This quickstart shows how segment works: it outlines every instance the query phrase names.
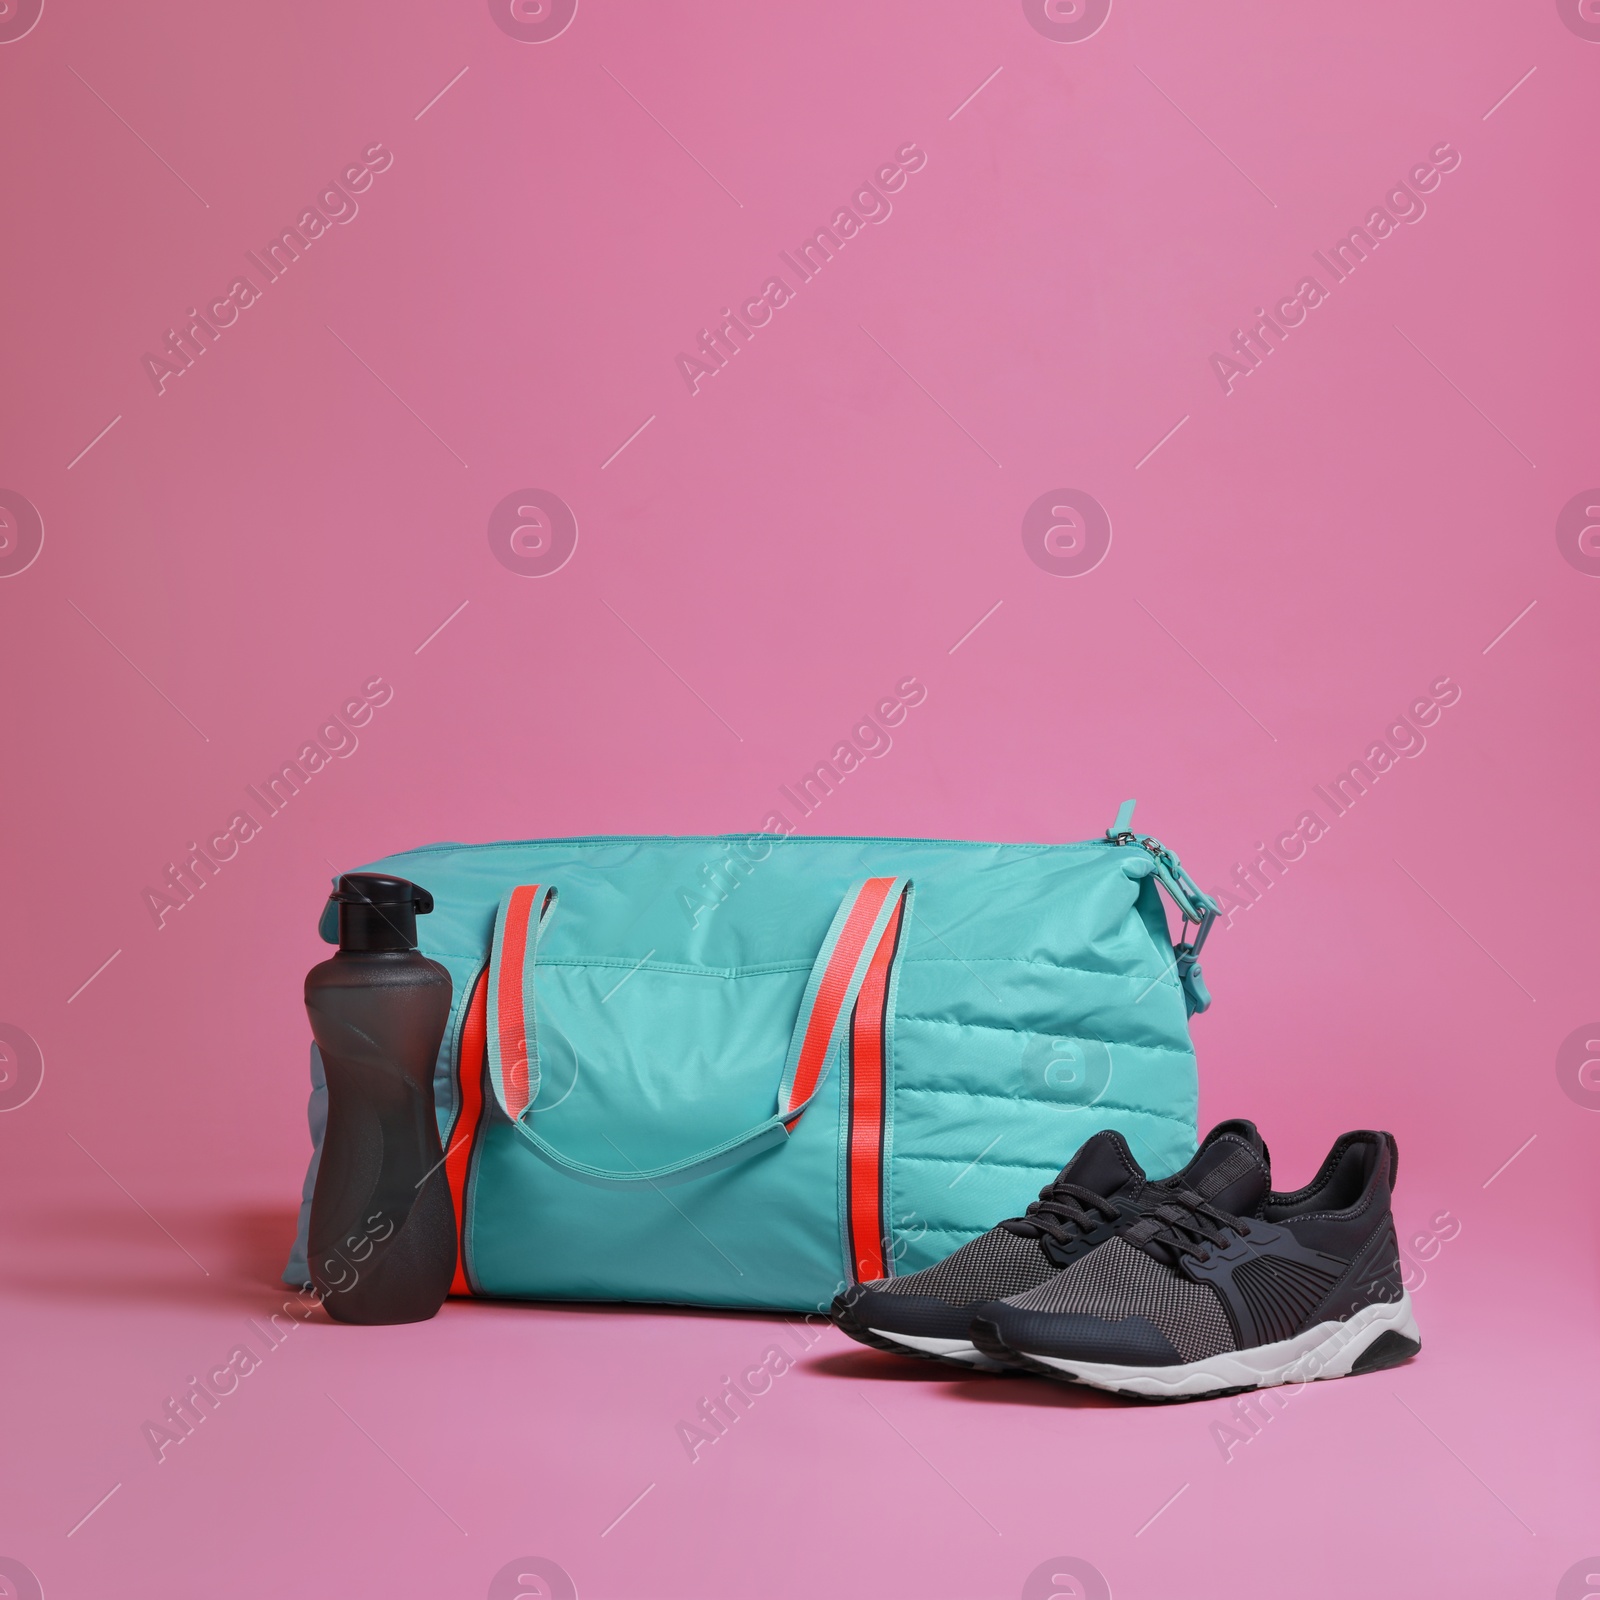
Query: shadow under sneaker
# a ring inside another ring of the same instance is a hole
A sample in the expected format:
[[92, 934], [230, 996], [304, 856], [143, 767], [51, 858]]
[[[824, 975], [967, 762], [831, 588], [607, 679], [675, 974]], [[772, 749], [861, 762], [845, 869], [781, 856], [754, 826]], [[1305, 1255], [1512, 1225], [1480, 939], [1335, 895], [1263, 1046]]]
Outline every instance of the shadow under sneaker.
[[1145, 1207], [1146, 1215], [1040, 1285], [974, 1309], [969, 1333], [979, 1353], [1031, 1372], [1149, 1399], [1188, 1399], [1369, 1372], [1405, 1361], [1420, 1351], [1420, 1339], [1401, 1271], [1390, 1207], [1398, 1154], [1392, 1134], [1360, 1130], [1340, 1137], [1310, 1185], [1292, 1193], [1272, 1193], [1265, 1161], [1212, 1199], [1177, 1185]]
[[1004, 1370], [1007, 1364], [975, 1347], [968, 1328], [975, 1307], [1034, 1289], [1141, 1217], [1143, 1210], [1175, 1186], [1197, 1186], [1208, 1194], [1268, 1159], [1254, 1124], [1239, 1119], [1217, 1125], [1191, 1162], [1174, 1176], [1151, 1183], [1119, 1133], [1107, 1129], [1092, 1136], [1021, 1217], [1006, 1219], [936, 1264], [915, 1273], [855, 1285], [834, 1299], [831, 1315], [836, 1326], [863, 1344], [893, 1353], [937, 1359], [969, 1369]]

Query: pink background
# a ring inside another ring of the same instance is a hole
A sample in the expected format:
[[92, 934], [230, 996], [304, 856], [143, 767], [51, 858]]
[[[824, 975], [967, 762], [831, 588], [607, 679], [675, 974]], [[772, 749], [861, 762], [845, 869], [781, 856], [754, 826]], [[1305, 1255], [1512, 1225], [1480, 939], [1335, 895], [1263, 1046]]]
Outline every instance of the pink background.
[[[1573, 4], [1160, 7], [1124, 0], [1087, 40], [1048, 39], [1022, 5], [582, 6], [557, 39], [519, 42], [482, 5], [80, 6], [49, 0], [33, 30], [0, 48], [0, 136], [9, 160], [0, 480], [42, 515], [43, 551], [0, 586], [8, 782], [0, 1020], [38, 1041], [43, 1085], [0, 1119], [6, 1295], [0, 1550], [60, 1595], [484, 1594], [505, 1563], [540, 1554], [595, 1596], [1013, 1596], [1053, 1556], [1092, 1563], [1115, 1595], [1552, 1594], [1596, 1547], [1595, 1080], [1562, 1092], [1557, 1049], [1600, 1011], [1593, 966], [1597, 562], [1557, 549], [1557, 513], [1599, 478], [1593, 393], [1599, 45]], [[691, 1465], [674, 1428], [778, 1337], [777, 1318], [451, 1304], [429, 1325], [358, 1333], [312, 1320], [158, 1466], [140, 1427], [274, 1308], [306, 1153], [303, 971], [323, 954], [312, 926], [331, 871], [433, 839], [752, 828], [907, 673], [930, 693], [807, 830], [1055, 840], [1098, 834], [1126, 795], [1210, 889], [1284, 830], [1440, 676], [1461, 698], [1207, 953], [1216, 1010], [1196, 1024], [1206, 1118], [1257, 1117], [1289, 1187], [1347, 1126], [1395, 1130], [1405, 1237], [1460, 1224], [1448, 1242], [1416, 1245], [1424, 1355], [1405, 1369], [1306, 1391], [1226, 1461], [1212, 1433], [1232, 1402], [1141, 1409], [1032, 1382], [961, 1381], [824, 1336], [744, 1419]], [[927, 154], [892, 206], [693, 396], [674, 365], [725, 306], [750, 296], [904, 143]], [[395, 692], [328, 768], [158, 931], [143, 895], [374, 674]], [[1229, 395], [1208, 362], [1259, 307], [1284, 296], [1442, 140], [1462, 157], [1405, 225]], [[232, 280], [375, 140], [394, 156], [337, 225], [158, 397], [141, 358]], [[1115, 527], [1106, 560], [1077, 578], [1045, 572], [1023, 549], [1023, 512], [1059, 487], [1094, 495]], [[490, 510], [525, 487], [560, 495], [581, 533], [558, 573], [522, 577], [490, 552]]]

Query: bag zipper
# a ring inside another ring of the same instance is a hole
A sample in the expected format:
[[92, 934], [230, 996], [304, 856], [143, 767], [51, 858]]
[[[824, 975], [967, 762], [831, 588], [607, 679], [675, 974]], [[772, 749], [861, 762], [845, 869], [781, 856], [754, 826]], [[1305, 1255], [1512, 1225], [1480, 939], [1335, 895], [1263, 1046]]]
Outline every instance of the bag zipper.
[[[1108, 843], [1117, 847], [1136, 846], [1148, 852], [1155, 864], [1154, 875], [1171, 898], [1183, 921], [1179, 941], [1174, 944], [1175, 967], [1190, 1015], [1205, 1011], [1212, 1001], [1198, 966], [1198, 957], [1220, 909], [1215, 899], [1203, 892], [1183, 867], [1178, 855], [1152, 836], [1135, 832], [1130, 828], [1135, 801], [1124, 801], [1116, 820], [1105, 836]], [[1188, 931], [1192, 924], [1196, 930], [1192, 939]]]

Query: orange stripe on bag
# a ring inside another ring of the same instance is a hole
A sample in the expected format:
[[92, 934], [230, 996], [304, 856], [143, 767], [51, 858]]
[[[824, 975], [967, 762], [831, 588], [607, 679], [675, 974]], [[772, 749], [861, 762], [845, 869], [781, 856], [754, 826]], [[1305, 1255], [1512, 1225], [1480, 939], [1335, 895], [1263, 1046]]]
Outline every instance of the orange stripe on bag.
[[513, 1120], [519, 1118], [529, 1102], [529, 1068], [524, 1011], [524, 963], [533, 905], [539, 885], [523, 885], [513, 891], [505, 917], [498, 986], [495, 999], [506, 1109]]
[[445, 1158], [447, 1179], [454, 1208], [458, 1238], [457, 1265], [450, 1293], [454, 1295], [470, 1295], [474, 1293], [466, 1273], [466, 1206], [468, 1178], [484, 1107], [484, 1078], [486, 1067], [488, 965], [484, 967], [476, 981], [463, 1022], [457, 1066], [459, 1106]]
[[852, 1052], [848, 1174], [849, 1218], [852, 1265], [857, 1281], [870, 1281], [886, 1276], [883, 1206], [883, 1146], [889, 977], [894, 961], [904, 905], [903, 899], [895, 908], [877, 946], [860, 990], [852, 1020]]
[[797, 1063], [788, 1110], [803, 1104], [816, 1088], [839, 1013], [870, 931], [894, 881], [891, 877], [867, 879], [848, 916], [818, 988]]

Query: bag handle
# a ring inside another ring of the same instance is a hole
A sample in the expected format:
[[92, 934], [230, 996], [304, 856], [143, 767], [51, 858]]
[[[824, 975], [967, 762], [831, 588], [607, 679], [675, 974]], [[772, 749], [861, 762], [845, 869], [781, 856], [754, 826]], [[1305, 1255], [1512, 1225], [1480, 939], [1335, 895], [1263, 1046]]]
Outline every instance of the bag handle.
[[908, 916], [912, 883], [904, 876], [865, 878], [851, 885], [836, 912], [807, 982], [777, 1092], [776, 1110], [770, 1117], [699, 1153], [650, 1169], [608, 1169], [567, 1157], [533, 1127], [532, 1105], [538, 1094], [539, 1076], [534, 978], [538, 944], [557, 892], [534, 885], [515, 886], [503, 899], [497, 913], [490, 967], [488, 1051], [490, 1080], [496, 1099], [519, 1133], [549, 1162], [593, 1183], [624, 1184], [700, 1176], [786, 1142], [797, 1121], [821, 1089], [848, 1033], [850, 1016], [879, 940], [897, 912]]

